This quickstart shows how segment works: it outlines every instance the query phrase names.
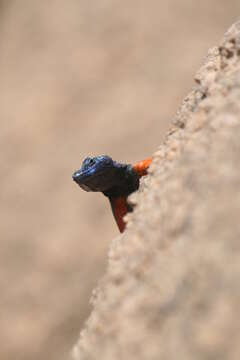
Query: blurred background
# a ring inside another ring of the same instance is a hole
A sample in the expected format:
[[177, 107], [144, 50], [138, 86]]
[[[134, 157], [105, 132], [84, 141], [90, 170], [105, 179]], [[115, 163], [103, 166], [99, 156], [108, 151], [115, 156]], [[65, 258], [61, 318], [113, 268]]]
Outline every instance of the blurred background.
[[109, 243], [118, 233], [107, 201], [102, 195], [83, 192], [72, 182], [71, 173], [79, 167], [85, 156], [107, 154], [119, 161], [132, 163], [150, 155], [158, 148], [181, 101], [193, 86], [193, 76], [203, 61], [208, 48], [216, 44], [226, 30], [240, 15], [240, 0], [214, 0], [210, 1], [174, 0], [125, 1], [115, 0], [88, 1], [78, 0], [51, 0], [47, 2], [27, 0], [0, 0], [0, 166], [1, 177], [0, 196], [0, 336], [1, 340], [0, 359], [36, 360], [41, 359], [66, 359], [90, 311], [89, 299], [93, 288], [104, 271]]

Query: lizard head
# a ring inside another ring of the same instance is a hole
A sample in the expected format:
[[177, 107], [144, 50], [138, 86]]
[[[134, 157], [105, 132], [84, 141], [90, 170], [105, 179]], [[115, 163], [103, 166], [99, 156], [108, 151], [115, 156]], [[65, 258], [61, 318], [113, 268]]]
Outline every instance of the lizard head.
[[101, 155], [103, 156], [89, 157], [85, 158], [80, 169], [73, 173], [72, 178], [84, 191], [102, 192], [106, 191], [111, 188], [117, 185], [119, 181], [119, 164], [113, 161], [111, 157], [105, 155]]
[[88, 157], [84, 160], [80, 169], [73, 173], [72, 178], [82, 189], [86, 191], [99, 192], [103, 192], [107, 196], [127, 195], [137, 189], [139, 185], [139, 180], [137, 174], [134, 173], [131, 165], [121, 164], [115, 161], [110, 157], [106, 155], [102, 155], [100, 156], [92, 157]]

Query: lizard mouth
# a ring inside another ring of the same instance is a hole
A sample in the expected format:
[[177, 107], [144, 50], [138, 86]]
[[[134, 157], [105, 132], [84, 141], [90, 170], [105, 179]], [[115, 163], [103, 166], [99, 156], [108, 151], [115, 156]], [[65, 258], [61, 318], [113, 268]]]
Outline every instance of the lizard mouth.
[[90, 191], [94, 191], [93, 189], [86, 184], [85, 183], [86, 179], [86, 175], [81, 173], [81, 171], [77, 171], [73, 173], [72, 177], [73, 181], [74, 181], [84, 190], [89, 192]]

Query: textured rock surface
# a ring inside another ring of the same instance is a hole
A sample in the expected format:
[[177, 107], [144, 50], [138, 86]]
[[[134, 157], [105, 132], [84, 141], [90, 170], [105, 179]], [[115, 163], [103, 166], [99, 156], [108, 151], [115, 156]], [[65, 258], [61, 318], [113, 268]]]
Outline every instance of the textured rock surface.
[[192, 85], [194, 75], [208, 49], [215, 44], [240, 12], [240, 0], [196, 0], [140, 1], [104, 0], [100, 1], [70, 0], [33, 1], [29, 0], [0, 0], [0, 121], [1, 125], [0, 142], [0, 309], [0, 360], [62, 360], [66, 358], [91, 310], [89, 300], [92, 290], [104, 273], [109, 243], [118, 233], [108, 204], [102, 194], [87, 194], [72, 183], [71, 175], [87, 155], [107, 154], [119, 161], [133, 163], [155, 151], [160, 143], [179, 104]]
[[196, 86], [183, 103], [164, 143], [155, 154], [149, 176], [143, 181], [140, 191], [130, 199], [137, 204], [136, 210], [129, 218], [129, 225], [124, 235], [114, 240], [110, 249], [108, 271], [93, 296], [93, 311], [73, 351], [74, 360], [97, 359], [111, 360], [116, 359], [175, 359], [177, 354], [177, 359], [239, 359], [240, 355], [239, 335], [240, 331], [239, 311], [240, 295], [240, 227], [239, 223], [240, 203], [240, 172], [239, 168], [240, 148], [240, 23], [236, 23], [228, 32], [219, 46], [210, 50], [204, 65], [196, 76]]

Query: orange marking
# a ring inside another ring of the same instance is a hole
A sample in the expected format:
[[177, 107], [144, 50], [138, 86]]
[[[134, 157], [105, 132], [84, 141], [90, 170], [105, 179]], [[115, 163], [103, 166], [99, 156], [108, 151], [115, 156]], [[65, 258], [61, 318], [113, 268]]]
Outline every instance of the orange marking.
[[114, 217], [118, 226], [119, 230], [122, 233], [124, 231], [126, 224], [123, 219], [124, 216], [128, 213], [128, 209], [127, 202], [125, 197], [119, 197], [117, 198], [113, 198], [110, 200]]
[[141, 177], [147, 174], [147, 171], [152, 161], [152, 157], [141, 161], [137, 163], [133, 166], [133, 170], [140, 176], [138, 177]]

